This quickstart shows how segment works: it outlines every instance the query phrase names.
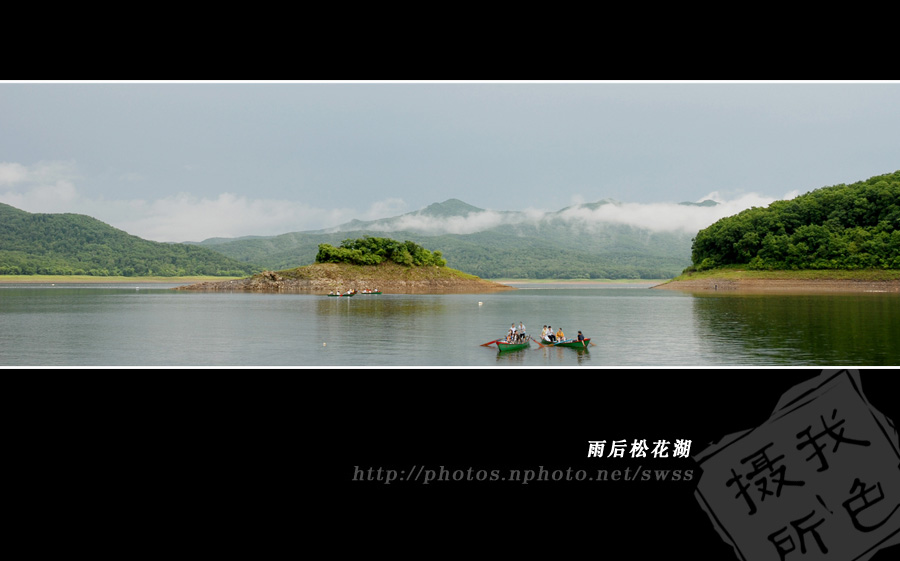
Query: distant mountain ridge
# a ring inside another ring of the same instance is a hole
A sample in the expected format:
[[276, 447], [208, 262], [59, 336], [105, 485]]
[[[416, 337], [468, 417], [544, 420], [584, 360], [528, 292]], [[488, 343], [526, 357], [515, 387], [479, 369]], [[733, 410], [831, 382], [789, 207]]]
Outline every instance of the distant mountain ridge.
[[[622, 204], [610, 199], [570, 206], [555, 212], [546, 213], [539, 219], [526, 212], [485, 210], [457, 199], [450, 199], [398, 216], [368, 221], [354, 220], [332, 228], [264, 237], [246, 237], [229, 241], [217, 238], [198, 243], [241, 261], [258, 264], [276, 270], [313, 263], [319, 243], [336, 245], [345, 239], [372, 235], [413, 241], [431, 250], [441, 250], [449, 266], [485, 278], [672, 278], [690, 264], [691, 234], [682, 232], [662, 232], [616, 223], [594, 223], [589, 226], [568, 219], [568, 214], [579, 209], [595, 210], [604, 205]], [[714, 200], [680, 205], [714, 206]]]
[[[169, 276], [206, 275], [241, 276], [267, 269], [282, 270], [314, 263], [319, 244], [339, 245], [343, 240], [371, 236], [413, 241], [430, 250], [440, 250], [450, 267], [484, 278], [672, 278], [690, 265], [691, 233], [661, 232], [615, 223], [580, 223], [566, 214], [620, 203], [610, 200], [575, 205], [539, 216], [524, 212], [485, 210], [455, 198], [398, 216], [368, 221], [354, 220], [330, 229], [288, 233], [275, 236], [245, 236], [238, 238], [211, 238], [201, 242], [165, 243], [143, 240], [88, 216], [73, 214], [33, 214], [0, 203], [0, 274], [74, 274], [130, 276], [154, 275]], [[708, 201], [685, 205], [707, 205]]]
[[[491, 214], [509, 225], [534, 220], [528, 213], [513, 211], [499, 211], [482, 209], [457, 199], [449, 199], [441, 203], [434, 203], [422, 209], [397, 216], [366, 221], [355, 219], [337, 226], [313, 231], [308, 231], [304, 233], [327, 233], [345, 231], [376, 230], [380, 231], [409, 230], [432, 234], [439, 233], [433, 223], [428, 228], [409, 228], [408, 226], [415, 218], [465, 218], [481, 213]], [[577, 209], [596, 210], [605, 205], [621, 205], [621, 202], [611, 199], [605, 199], [591, 203], [582, 203], [565, 207], [557, 211], [546, 213], [543, 219], [549, 221], [559, 218], [568, 212]], [[720, 204], [710, 199], [699, 202], [682, 202], [677, 204], [684, 206], [710, 207]], [[203, 240], [203, 245], [211, 240]], [[460, 233], [458, 232], [440, 232], [444, 233]]]
[[482, 213], [487, 211], [464, 202], [458, 199], [449, 199], [440, 203], [433, 203], [422, 209], [397, 216], [366, 221], [355, 219], [343, 224], [334, 227], [313, 231], [306, 233], [325, 233], [343, 231], [354, 231], [374, 229], [386, 231], [406, 219], [423, 217], [430, 218], [450, 218], [457, 217], [464, 218], [474, 213]]
[[471, 213], [484, 211], [484, 209], [479, 208], [464, 202], [458, 199], [449, 199], [441, 203], [434, 203], [423, 209], [417, 212], [420, 214], [429, 215], [440, 217], [453, 216], [464, 216]]
[[[561, 279], [596, 278], [671, 279], [693, 264], [700, 268], [749, 259], [752, 267], [840, 268], [869, 267], [897, 268], [900, 263], [897, 191], [898, 171], [847, 186], [842, 184], [818, 189], [796, 199], [776, 202], [765, 208], [753, 207], [697, 232], [662, 231], [625, 224], [616, 213], [628, 210], [628, 204], [609, 199], [572, 205], [554, 212], [488, 211], [454, 198], [397, 216], [369, 221], [354, 220], [333, 228], [268, 236], [246, 236], [238, 238], [211, 238], [202, 242], [160, 243], [141, 239], [87, 216], [74, 214], [33, 214], [0, 203], [0, 274], [161, 275], [165, 276], [204, 275], [240, 276], [266, 270], [284, 270], [313, 263], [320, 244], [340, 245], [343, 240], [373, 236], [414, 242], [431, 251], [440, 250], [449, 267], [487, 279], [510, 278]], [[685, 207], [713, 207], [719, 203], [708, 200], [678, 203]]]

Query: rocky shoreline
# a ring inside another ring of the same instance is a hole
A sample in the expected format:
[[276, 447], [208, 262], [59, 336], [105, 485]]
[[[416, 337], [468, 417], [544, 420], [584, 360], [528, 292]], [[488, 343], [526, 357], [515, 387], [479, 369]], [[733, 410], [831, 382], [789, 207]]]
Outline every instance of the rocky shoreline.
[[175, 290], [234, 292], [297, 293], [328, 294], [333, 291], [342, 292], [352, 289], [357, 291], [377, 289], [384, 293], [406, 294], [453, 293], [484, 293], [518, 289], [514, 287], [473, 277], [456, 275], [444, 270], [413, 270], [397, 267], [357, 267], [347, 268], [325, 265], [316, 265], [285, 271], [266, 271], [248, 278], [223, 281], [211, 281], [176, 287]]
[[825, 293], [829, 292], [856, 293], [866, 293], [879, 292], [896, 293], [900, 292], [900, 280], [873, 281], [869, 280], [841, 279], [772, 279], [750, 278], [740, 279], [718, 278], [706, 278], [671, 281], [651, 287], [655, 289], [678, 290], [693, 292], [735, 292], [758, 293], [784, 292], [803, 293]]

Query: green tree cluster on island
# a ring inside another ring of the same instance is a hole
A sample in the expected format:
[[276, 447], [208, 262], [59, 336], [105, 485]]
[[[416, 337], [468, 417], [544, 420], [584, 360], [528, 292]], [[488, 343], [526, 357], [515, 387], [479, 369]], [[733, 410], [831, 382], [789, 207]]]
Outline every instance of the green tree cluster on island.
[[756, 270], [813, 269], [900, 269], [900, 170], [849, 185], [840, 184], [815, 190], [790, 200], [775, 201], [766, 208], [755, 207], [723, 219], [700, 231], [692, 243], [692, 270], [703, 270], [725, 265], [740, 264]]
[[349, 263], [359, 265], [376, 265], [385, 261], [390, 261], [407, 266], [433, 266], [442, 267], [447, 264], [440, 251], [430, 251], [411, 241], [400, 242], [387, 238], [368, 236], [361, 238], [344, 240], [338, 248], [328, 244], [319, 244], [315, 262], [320, 263]]

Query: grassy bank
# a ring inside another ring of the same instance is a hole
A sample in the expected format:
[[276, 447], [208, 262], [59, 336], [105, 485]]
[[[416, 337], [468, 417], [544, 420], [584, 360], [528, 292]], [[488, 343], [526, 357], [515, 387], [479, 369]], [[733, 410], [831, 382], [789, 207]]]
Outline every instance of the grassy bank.
[[900, 280], [900, 270], [869, 269], [859, 270], [748, 270], [743, 266], [728, 266], [696, 272], [685, 273], [674, 278], [670, 282], [693, 280], [720, 279], [727, 280], [741, 280], [745, 279], [760, 280], [791, 280], [796, 281], [837, 280], [864, 281], [872, 282]]
[[55, 284], [78, 283], [188, 283], [221, 280], [229, 280], [243, 277], [194, 276], [175, 277], [153, 276], [104, 276], [82, 275], [0, 275], [0, 283], [51, 283]]

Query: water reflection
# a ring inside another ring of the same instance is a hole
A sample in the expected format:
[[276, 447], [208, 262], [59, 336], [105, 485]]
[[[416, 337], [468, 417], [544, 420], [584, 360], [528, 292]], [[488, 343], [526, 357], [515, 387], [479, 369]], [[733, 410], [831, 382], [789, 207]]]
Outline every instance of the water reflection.
[[541, 353], [547, 364], [560, 364], [571, 363], [573, 356], [577, 365], [589, 364], [591, 359], [590, 350], [586, 348], [582, 349], [576, 348], [544, 346], [538, 349]]
[[352, 297], [317, 297], [316, 306], [317, 313], [323, 315], [338, 315], [351, 313], [355, 316], [374, 316], [378, 317], [430, 315], [431, 314], [443, 314], [447, 305], [445, 299], [419, 295], [382, 295], [361, 297], [357, 295]]
[[742, 294], [713, 295], [697, 293], [693, 295], [693, 313], [699, 340], [705, 343], [706, 352], [717, 354], [724, 358], [731, 357], [735, 364], [809, 364], [894, 365], [900, 363], [900, 347], [897, 336], [900, 331], [900, 299], [897, 295], [873, 293], [851, 294]]
[[513, 366], [518, 365], [523, 365], [527, 364], [526, 360], [527, 354], [534, 349], [531, 348], [515, 351], [509, 351], [497, 352], [496, 361], [498, 365], [509, 365]]
[[[200, 293], [145, 287], [0, 287], [0, 365], [157, 365], [488, 366], [569, 367], [715, 365], [900, 365], [896, 333], [900, 332], [900, 295], [893, 293], [806, 295], [687, 294], [641, 289], [556, 289], [524, 290], [474, 295], [384, 295], [337, 298], [311, 294]], [[593, 340], [589, 349], [542, 347], [533, 342], [528, 349], [503, 353], [481, 344], [503, 337], [511, 322], [525, 321], [530, 333], [539, 333], [542, 323], [564, 328], [569, 335], [580, 330]]]

